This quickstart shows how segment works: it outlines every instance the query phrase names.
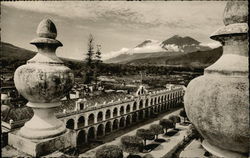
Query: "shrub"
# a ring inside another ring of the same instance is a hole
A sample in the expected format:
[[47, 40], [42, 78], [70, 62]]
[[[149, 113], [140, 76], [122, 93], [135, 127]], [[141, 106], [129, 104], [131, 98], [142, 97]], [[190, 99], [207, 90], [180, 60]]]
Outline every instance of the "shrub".
[[106, 145], [100, 148], [96, 151], [96, 158], [123, 158], [123, 152], [121, 148], [115, 145]]
[[129, 153], [132, 154], [141, 152], [143, 148], [143, 143], [142, 139], [136, 136], [124, 136], [121, 138], [121, 142], [122, 148], [124, 151]]
[[182, 109], [179, 114], [180, 116], [184, 118], [184, 124], [186, 121], [187, 115], [185, 109]]
[[173, 121], [174, 127], [172, 128], [176, 129], [176, 123], [180, 123], [181, 120], [179, 116], [173, 115], [172, 115], [168, 118]]
[[174, 127], [173, 121], [168, 119], [164, 119], [160, 120], [159, 124], [165, 129], [165, 130], [167, 134], [167, 130]]
[[155, 135], [151, 130], [145, 129], [138, 129], [136, 133], [136, 137], [137, 136], [143, 139], [144, 141], [144, 146], [146, 146], [146, 140], [153, 140]]
[[188, 133], [187, 134], [192, 138], [196, 139], [196, 140], [200, 139], [201, 142], [203, 139], [203, 138], [193, 124], [192, 123], [189, 127], [188, 132], [187, 130]]
[[163, 127], [160, 125], [156, 124], [152, 124], [151, 126], [150, 124], [150, 129], [154, 134], [156, 137], [156, 139], [158, 139], [158, 135], [161, 134], [165, 133], [164, 132]]

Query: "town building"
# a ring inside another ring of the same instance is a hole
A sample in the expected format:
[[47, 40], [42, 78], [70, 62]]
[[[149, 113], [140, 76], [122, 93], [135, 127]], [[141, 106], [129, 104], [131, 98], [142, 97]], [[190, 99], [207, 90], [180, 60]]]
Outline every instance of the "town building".
[[[111, 92], [100, 95], [86, 97], [84, 98], [74, 98], [67, 100], [61, 100], [61, 106], [58, 107], [55, 116], [66, 124], [66, 128], [70, 130], [73, 147], [84, 145], [92, 140], [96, 140], [106, 135], [147, 119], [160, 113], [168, 111], [168, 110], [182, 105], [185, 86], [171, 85], [171, 88], [164, 88], [160, 90], [149, 91], [141, 84], [134, 93], [129, 94], [121, 92]], [[7, 137], [7, 133], [17, 130], [21, 127], [33, 116], [33, 112], [31, 108], [26, 106], [18, 107], [9, 107], [6, 105], [2, 105], [2, 130]], [[7, 138], [3, 139], [7, 141]]]

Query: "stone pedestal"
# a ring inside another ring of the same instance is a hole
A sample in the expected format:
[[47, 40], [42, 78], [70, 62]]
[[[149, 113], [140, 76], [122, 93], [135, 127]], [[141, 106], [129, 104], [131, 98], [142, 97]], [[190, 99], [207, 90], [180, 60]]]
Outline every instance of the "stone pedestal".
[[52, 153], [52, 152], [67, 148], [73, 146], [71, 139], [71, 133], [68, 131], [65, 133], [61, 135], [51, 138], [37, 140], [33, 139], [28, 139], [21, 136], [20, 136], [18, 131], [14, 131], [16, 132], [9, 133], [9, 135], [8, 144], [16, 149], [26, 153], [30, 155], [35, 157], [42, 156]]
[[184, 98], [185, 107], [189, 120], [192, 122], [204, 139], [203, 147], [212, 154], [219, 157], [226, 157], [235, 158], [248, 157], [249, 151], [249, 141], [250, 137], [249, 132], [249, 70], [248, 54], [249, 52], [248, 43], [248, 6], [247, 1], [232, 1], [228, 2], [224, 12], [224, 26], [216, 31], [211, 37], [211, 39], [218, 41], [223, 45], [223, 54], [221, 58], [212, 65], [204, 70], [204, 75], [193, 79], [188, 85]]
[[56, 40], [57, 32], [55, 25], [50, 19], [44, 19], [39, 23], [37, 30], [38, 37], [30, 42], [37, 47], [38, 53], [31, 59], [27, 61], [27, 64], [21, 66], [16, 69], [14, 76], [14, 82], [19, 93], [29, 101], [26, 106], [33, 108], [34, 113], [33, 117], [17, 132], [11, 133], [9, 135], [9, 144], [18, 150], [25, 152], [33, 156], [39, 156], [46, 155], [57, 150], [63, 149], [71, 146], [71, 137], [69, 132], [67, 132], [65, 125], [62, 121], [58, 120], [54, 114], [58, 106], [59, 108], [61, 98], [65, 97], [73, 86], [74, 82], [74, 76], [72, 71], [67, 67], [63, 63], [55, 54], [56, 49], [62, 45], [61, 41]]

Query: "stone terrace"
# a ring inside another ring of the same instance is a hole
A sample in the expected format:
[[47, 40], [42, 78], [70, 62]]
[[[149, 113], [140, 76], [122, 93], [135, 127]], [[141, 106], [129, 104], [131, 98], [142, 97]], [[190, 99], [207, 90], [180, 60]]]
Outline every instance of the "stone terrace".
[[[173, 136], [169, 137], [163, 136], [164, 135], [159, 135], [159, 139], [164, 139], [167, 141], [162, 143], [152, 151], [148, 153], [142, 153], [136, 154], [142, 156], [150, 155], [155, 158], [166, 157], [170, 157], [177, 148], [182, 141], [183, 141], [186, 136], [187, 138], [187, 130], [189, 126], [182, 126], [178, 124], [177, 123], [176, 127], [181, 130]], [[104, 145], [120, 145], [120, 140], [122, 136], [129, 135], [135, 135], [137, 129], [134, 130], [117, 138], [113, 141], [105, 144]], [[95, 153], [97, 149], [103, 146], [103, 145], [101, 145], [85, 153], [79, 155], [79, 157], [93, 158], [95, 157]], [[147, 129], [149, 128], [151, 124], [158, 124], [159, 122], [159, 120], [158, 120], [151, 123], [140, 127], [141, 128]], [[178, 110], [174, 112], [166, 115], [162, 118], [167, 118], [171, 115], [178, 115], [180, 110]], [[156, 142], [152, 141], [147, 141], [147, 144], [157, 144]], [[128, 153], [124, 152], [124, 157], [128, 156]]]

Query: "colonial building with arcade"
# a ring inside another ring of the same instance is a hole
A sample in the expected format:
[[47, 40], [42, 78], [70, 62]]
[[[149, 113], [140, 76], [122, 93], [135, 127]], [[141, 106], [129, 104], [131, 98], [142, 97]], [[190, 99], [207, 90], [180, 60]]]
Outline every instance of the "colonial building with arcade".
[[[70, 99], [61, 101], [61, 106], [58, 107], [56, 113], [56, 117], [63, 121], [68, 129], [70, 130], [72, 139], [74, 146], [80, 146], [94, 140], [97, 140], [111, 133], [145, 120], [157, 115], [157, 114], [165, 112], [172, 108], [175, 108], [182, 105], [185, 88], [184, 86], [172, 85], [166, 86], [166, 88], [155, 90], [148, 90], [141, 84], [135, 92], [130, 94], [122, 92], [111, 92], [101, 95]], [[11, 108], [5, 109], [2, 114], [2, 128], [4, 132], [8, 132], [19, 129], [27, 121], [32, 117], [33, 113], [29, 107], [23, 106], [25, 107]]]

